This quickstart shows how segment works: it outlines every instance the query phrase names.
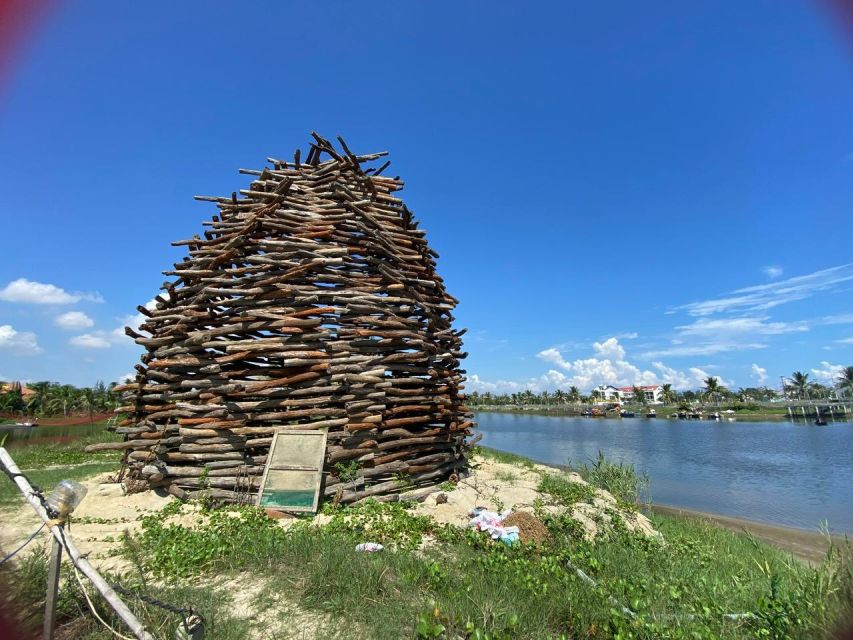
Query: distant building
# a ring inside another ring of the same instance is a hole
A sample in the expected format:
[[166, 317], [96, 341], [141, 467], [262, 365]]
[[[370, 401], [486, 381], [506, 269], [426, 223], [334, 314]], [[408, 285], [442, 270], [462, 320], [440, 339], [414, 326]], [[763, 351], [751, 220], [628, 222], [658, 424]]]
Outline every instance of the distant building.
[[596, 404], [605, 404], [621, 402], [620, 391], [619, 389], [611, 385], [599, 385], [593, 389]]
[[[592, 389], [596, 396], [595, 404], [603, 404], [616, 403], [623, 404], [634, 400], [634, 387], [622, 387], [618, 388], [611, 385], [600, 385]], [[645, 395], [646, 402], [649, 404], [663, 404], [663, 387], [660, 385], [647, 385], [637, 387], [642, 390]]]
[[0, 394], [3, 394], [16, 391], [20, 391], [22, 397], [25, 401], [37, 393], [37, 392], [25, 386], [18, 382], [12, 382], [8, 383], [0, 383]]

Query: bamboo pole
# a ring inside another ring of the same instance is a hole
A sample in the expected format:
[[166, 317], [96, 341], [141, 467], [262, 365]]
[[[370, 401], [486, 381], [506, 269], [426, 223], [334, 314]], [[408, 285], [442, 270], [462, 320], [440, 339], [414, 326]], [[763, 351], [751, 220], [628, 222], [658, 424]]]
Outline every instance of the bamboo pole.
[[9, 473], [21, 492], [43, 522], [47, 524], [55, 543], [65, 548], [73, 564], [91, 581], [93, 585], [126, 624], [137, 639], [141, 640], [154, 640], [152, 636], [147, 632], [133, 613], [106, 582], [97, 571], [79, 551], [63, 525], [54, 523], [40, 502], [35, 491], [4, 447], [0, 447], [0, 461]]

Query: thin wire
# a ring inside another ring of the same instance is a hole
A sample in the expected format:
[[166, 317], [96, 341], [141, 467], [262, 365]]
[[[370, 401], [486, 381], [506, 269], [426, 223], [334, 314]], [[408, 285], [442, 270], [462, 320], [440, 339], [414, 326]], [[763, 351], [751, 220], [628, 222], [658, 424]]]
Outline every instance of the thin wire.
[[37, 530], [33, 532], [25, 542], [14, 551], [10, 553], [1, 560], [0, 561], [0, 567], [16, 555], [30, 543], [41, 531], [45, 526], [44, 522]]

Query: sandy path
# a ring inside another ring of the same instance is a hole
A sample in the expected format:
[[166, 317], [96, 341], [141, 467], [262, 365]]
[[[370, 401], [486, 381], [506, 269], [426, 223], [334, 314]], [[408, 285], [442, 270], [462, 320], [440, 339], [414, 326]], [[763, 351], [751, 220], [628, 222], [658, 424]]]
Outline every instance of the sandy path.
[[[149, 491], [126, 496], [122, 484], [108, 482], [110, 473], [96, 475], [82, 482], [88, 489], [88, 493], [75, 512], [69, 531], [80, 551], [85, 554], [93, 565], [101, 571], [114, 571], [126, 568], [126, 561], [110, 552], [125, 530], [134, 530], [140, 525], [139, 517], [159, 510], [172, 498]], [[18, 505], [0, 510], [0, 549], [11, 551], [27, 538], [42, 522], [22, 496]], [[46, 543], [50, 537], [44, 529], [35, 542]]]

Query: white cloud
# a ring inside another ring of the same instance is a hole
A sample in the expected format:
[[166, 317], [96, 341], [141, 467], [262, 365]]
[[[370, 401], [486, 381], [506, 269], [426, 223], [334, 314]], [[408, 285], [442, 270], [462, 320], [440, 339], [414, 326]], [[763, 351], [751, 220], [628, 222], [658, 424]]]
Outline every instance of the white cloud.
[[769, 278], [774, 280], [778, 278], [783, 274], [784, 270], [781, 266], [771, 265], [762, 268], [762, 272]]
[[118, 377], [113, 381], [119, 384], [125, 384], [127, 380], [135, 381], [137, 374], [136, 370], [129, 372]]
[[20, 278], [11, 282], [0, 291], [0, 300], [17, 303], [64, 305], [76, 303], [82, 300], [93, 302], [103, 302], [102, 296], [97, 293], [70, 293], [55, 285], [31, 281], [24, 278]]
[[[488, 381], [475, 374], [469, 377], [468, 390], [473, 391], [511, 394], [529, 389], [534, 392], [551, 391], [558, 389], [567, 390], [573, 385], [585, 392], [600, 384], [612, 384], [616, 386], [651, 385], [670, 383], [677, 389], [699, 388], [710, 374], [701, 368], [692, 367], [684, 371], [674, 369], [661, 362], [651, 363], [655, 371], [642, 369], [629, 361], [625, 349], [614, 336], [600, 342], [593, 342], [594, 357], [567, 360], [558, 346], [545, 349], [536, 354], [538, 358], [556, 367], [537, 377], [532, 377], [525, 381], [504, 380]], [[725, 385], [730, 384], [715, 375]]]
[[826, 316], [822, 318], [822, 323], [831, 325], [838, 324], [846, 324], [853, 323], [853, 313], [849, 313], [845, 314], [841, 314]]
[[844, 366], [840, 364], [832, 364], [827, 361], [821, 361], [820, 366], [822, 368], [812, 368], [811, 371], [817, 381], [831, 386], [835, 384]]
[[757, 364], [753, 363], [751, 367], [752, 376], [756, 379], [758, 385], [763, 385], [766, 381], [768, 377], [767, 374], [767, 369], [762, 367]]
[[585, 390], [604, 383], [626, 386], [636, 384], [658, 384], [657, 376], [653, 371], [642, 370], [626, 360], [626, 353], [616, 337], [612, 337], [600, 342], [594, 342], [592, 346], [595, 353], [594, 357], [567, 361], [559, 350], [553, 347], [539, 352], [536, 356], [571, 373], [570, 377], [553, 369], [539, 379], [538, 383], [548, 388], [575, 386]]
[[850, 337], [841, 339], [835, 341], [836, 343], [844, 345], [853, 344], [853, 337]]
[[103, 349], [111, 347], [111, 342], [101, 335], [91, 334], [83, 334], [78, 336], [72, 337], [69, 341], [70, 344], [76, 347], [90, 349]]
[[766, 310], [790, 302], [805, 299], [821, 291], [836, 291], [840, 285], [853, 280], [853, 262], [807, 274], [766, 284], [737, 289], [724, 297], [691, 303], [674, 308], [677, 310], [686, 310], [690, 315], [703, 316], [716, 313], [737, 311], [746, 312]]
[[708, 343], [689, 345], [684, 345], [679, 341], [673, 340], [673, 346], [653, 350], [640, 354], [644, 358], [695, 356], [714, 355], [720, 353], [737, 350], [753, 350], [767, 348], [766, 344], [753, 342], [739, 343], [729, 341], [727, 342]]
[[804, 332], [810, 330], [807, 321], [781, 322], [767, 322], [768, 317], [742, 317], [719, 319], [701, 318], [688, 325], [677, 326], [676, 329], [681, 336], [691, 336], [714, 337], [748, 334], [765, 335], [777, 335], [794, 332]]
[[477, 374], [471, 374], [468, 378], [466, 385], [466, 391], [471, 392], [476, 391], [482, 393], [488, 392], [498, 394], [513, 393], [525, 390], [528, 387], [520, 383], [512, 381], [500, 380], [492, 382], [484, 380]]
[[54, 321], [58, 327], [68, 330], [79, 330], [89, 328], [94, 326], [94, 322], [89, 316], [82, 312], [78, 311], [70, 311], [56, 317]]
[[0, 325], [0, 348], [14, 355], [27, 356], [35, 355], [40, 353], [44, 350], [38, 345], [36, 334], [31, 332], [18, 332], [12, 326], [8, 325]]
[[597, 354], [605, 358], [617, 360], [624, 360], [626, 353], [624, 348], [619, 343], [617, 338], [612, 337], [602, 342], [597, 342], [593, 343], [593, 348], [596, 353]]
[[671, 340], [671, 346], [654, 349], [641, 354], [646, 358], [711, 355], [731, 351], [763, 349], [768, 345], [758, 341], [756, 337], [809, 331], [809, 324], [805, 321], [781, 322], [769, 322], [768, 316], [743, 316], [744, 317], [710, 319], [700, 318], [689, 324], [676, 327], [676, 337]]

